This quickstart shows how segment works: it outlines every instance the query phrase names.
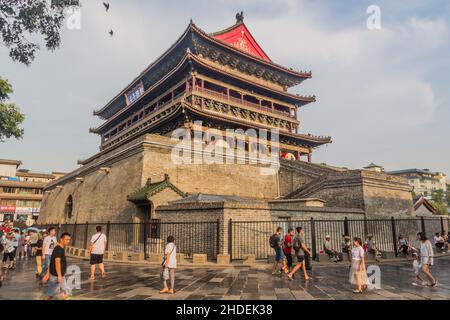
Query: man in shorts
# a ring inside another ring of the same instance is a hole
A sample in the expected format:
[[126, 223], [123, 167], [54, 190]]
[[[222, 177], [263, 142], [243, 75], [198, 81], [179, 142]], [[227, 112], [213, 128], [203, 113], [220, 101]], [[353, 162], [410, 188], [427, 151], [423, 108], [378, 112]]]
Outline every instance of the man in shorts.
[[89, 248], [90, 254], [90, 258], [91, 272], [90, 279], [93, 280], [95, 279], [95, 273], [96, 266], [97, 264], [101, 272], [101, 277], [104, 278], [106, 277], [105, 269], [103, 260], [105, 251], [106, 249], [107, 239], [106, 235], [102, 233], [102, 227], [97, 225], [96, 229], [97, 233], [93, 235], [91, 239]]

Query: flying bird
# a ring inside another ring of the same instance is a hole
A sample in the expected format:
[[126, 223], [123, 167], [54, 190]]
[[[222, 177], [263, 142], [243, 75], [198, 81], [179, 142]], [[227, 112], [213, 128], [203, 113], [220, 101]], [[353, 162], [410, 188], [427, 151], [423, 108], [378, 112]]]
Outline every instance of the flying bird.
[[103, 2], [103, 4], [107, 12], [109, 11], [110, 5], [111, 4], [107, 3]]
[[112, 37], [114, 35], [114, 31], [111, 29], [109, 32], [110, 36]]

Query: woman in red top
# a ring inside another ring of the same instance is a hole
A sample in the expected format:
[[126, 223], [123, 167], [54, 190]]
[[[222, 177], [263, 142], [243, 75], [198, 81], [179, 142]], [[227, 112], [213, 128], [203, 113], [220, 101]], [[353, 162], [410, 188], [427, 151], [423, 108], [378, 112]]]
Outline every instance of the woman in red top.
[[294, 230], [293, 228], [289, 228], [288, 230], [288, 234], [286, 234], [284, 241], [284, 247], [283, 251], [285, 255], [287, 262], [287, 267], [290, 272], [291, 269], [293, 264], [292, 257], [292, 250], [294, 234]]

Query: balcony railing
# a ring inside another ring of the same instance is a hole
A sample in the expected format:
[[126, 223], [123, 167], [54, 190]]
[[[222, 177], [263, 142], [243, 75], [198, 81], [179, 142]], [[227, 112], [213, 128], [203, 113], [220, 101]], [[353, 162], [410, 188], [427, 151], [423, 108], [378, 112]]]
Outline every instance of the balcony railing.
[[193, 91], [194, 92], [202, 93], [211, 96], [221, 99], [235, 105], [236, 104], [245, 106], [258, 111], [264, 111], [269, 113], [273, 113], [281, 115], [285, 117], [294, 118], [290, 113], [262, 106], [258, 104], [236, 98], [232, 96], [212, 90], [204, 88], [199, 87], [195, 87]]

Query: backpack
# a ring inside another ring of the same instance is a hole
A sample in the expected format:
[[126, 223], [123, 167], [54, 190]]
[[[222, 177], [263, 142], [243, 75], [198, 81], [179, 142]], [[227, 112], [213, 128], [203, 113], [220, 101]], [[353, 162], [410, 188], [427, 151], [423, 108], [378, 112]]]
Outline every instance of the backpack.
[[274, 234], [270, 237], [269, 242], [271, 248], [275, 248], [279, 246], [278, 245], [279, 239], [278, 234]]
[[293, 247], [295, 251], [299, 251], [301, 248], [301, 242], [299, 237], [297, 235], [294, 239], [293, 243]]

